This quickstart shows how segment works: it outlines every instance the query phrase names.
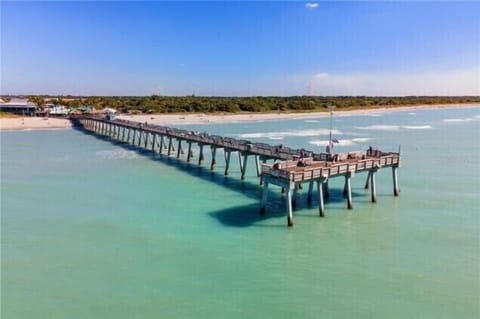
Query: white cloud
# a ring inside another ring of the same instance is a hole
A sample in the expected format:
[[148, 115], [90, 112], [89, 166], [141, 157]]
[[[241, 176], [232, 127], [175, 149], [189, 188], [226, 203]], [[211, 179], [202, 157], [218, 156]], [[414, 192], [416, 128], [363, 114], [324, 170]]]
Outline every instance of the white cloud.
[[307, 2], [305, 5], [305, 7], [309, 8], [310, 9], [314, 9], [318, 7], [318, 3], [311, 2]]
[[458, 69], [442, 71], [428, 72], [396, 73], [363, 73], [341, 74], [318, 73], [310, 77], [308, 85], [308, 93], [311, 95], [361, 95], [384, 96], [425, 95], [480, 95], [480, 68], [473, 68], [471, 69]]

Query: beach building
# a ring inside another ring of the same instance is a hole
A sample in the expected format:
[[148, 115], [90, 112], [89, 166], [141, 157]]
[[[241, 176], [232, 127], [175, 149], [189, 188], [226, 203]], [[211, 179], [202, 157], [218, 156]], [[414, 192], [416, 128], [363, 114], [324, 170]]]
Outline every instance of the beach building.
[[35, 113], [36, 105], [26, 100], [13, 100], [8, 102], [4, 102], [2, 99], [0, 102], [0, 111], [19, 115], [28, 116], [35, 116]]
[[64, 106], [65, 105], [60, 105], [51, 103], [47, 103], [46, 106], [49, 115], [58, 116], [67, 116], [69, 113], [69, 109]]

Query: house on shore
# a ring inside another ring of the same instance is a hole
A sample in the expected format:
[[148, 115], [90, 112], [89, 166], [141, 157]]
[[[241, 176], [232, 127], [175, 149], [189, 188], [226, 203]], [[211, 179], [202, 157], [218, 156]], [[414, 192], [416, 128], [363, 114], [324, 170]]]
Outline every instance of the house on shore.
[[0, 100], [0, 111], [25, 116], [35, 116], [36, 105], [26, 100], [14, 100], [7, 102], [2, 101], [4, 100]]
[[46, 109], [48, 113], [48, 115], [57, 116], [62, 116], [66, 117], [69, 113], [70, 111], [68, 108], [63, 105], [55, 104], [51, 103], [47, 103], [46, 105]]

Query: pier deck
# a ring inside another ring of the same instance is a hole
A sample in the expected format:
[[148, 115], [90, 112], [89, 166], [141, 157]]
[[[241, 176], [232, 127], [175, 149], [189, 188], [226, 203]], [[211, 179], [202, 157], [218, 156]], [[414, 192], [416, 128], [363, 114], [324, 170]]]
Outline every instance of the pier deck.
[[263, 215], [266, 210], [268, 187], [272, 185], [278, 185], [286, 193], [287, 221], [289, 227], [293, 225], [293, 211], [296, 201], [296, 194], [302, 187], [302, 183], [308, 183], [308, 202], [312, 201], [314, 183], [318, 184], [316, 191], [319, 201], [319, 214], [322, 218], [325, 214], [325, 201], [328, 197], [328, 180], [337, 177], [345, 177], [344, 195], [347, 199], [347, 208], [352, 209], [351, 178], [357, 173], [368, 172], [365, 188], [370, 188], [372, 202], [376, 202], [376, 186], [375, 177], [378, 170], [382, 168], [391, 167], [393, 180], [393, 192], [395, 196], [399, 195], [397, 172], [400, 162], [400, 153], [391, 152], [387, 153], [372, 149], [341, 154], [332, 155], [325, 153], [318, 153], [303, 149], [294, 149], [280, 145], [273, 146], [265, 143], [254, 143], [250, 141], [151, 124], [137, 122], [118, 119], [109, 120], [103, 117], [87, 115], [70, 117], [73, 124], [89, 131], [156, 152], [179, 158], [185, 154], [182, 143], [187, 143], [186, 159], [189, 163], [194, 156], [191, 144], [198, 144], [198, 166], [204, 161], [204, 146], [210, 147], [211, 153], [210, 170], [215, 169], [217, 149], [223, 149], [225, 161], [225, 176], [229, 173], [231, 154], [238, 153], [241, 179], [245, 178], [248, 156], [254, 156], [257, 174], [263, 187], [262, 200], [260, 211]]

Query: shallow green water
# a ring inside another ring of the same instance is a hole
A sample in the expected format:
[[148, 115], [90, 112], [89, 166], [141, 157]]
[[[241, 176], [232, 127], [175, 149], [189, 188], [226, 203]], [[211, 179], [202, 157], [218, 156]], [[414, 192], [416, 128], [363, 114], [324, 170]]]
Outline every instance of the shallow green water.
[[[399, 174], [401, 197], [393, 198], [390, 169], [378, 173], [378, 203], [372, 204], [363, 186], [366, 176], [358, 175], [353, 179], [354, 209], [349, 212], [341, 195], [342, 181], [332, 182], [332, 199], [326, 206], [327, 218], [318, 218], [316, 202], [309, 208], [306, 203], [304, 190], [295, 214], [295, 227], [287, 228], [282, 196], [279, 189], [272, 188], [267, 216], [258, 215], [260, 192], [252, 165], [245, 182], [240, 182], [238, 164], [233, 164], [231, 176], [224, 178], [221, 160], [215, 172], [173, 160], [162, 159], [73, 130], [1, 132], [2, 318], [478, 318], [480, 291], [480, 108], [386, 113], [380, 116], [335, 117], [334, 125], [340, 144], [338, 151], [365, 149], [370, 145], [395, 151], [401, 143], [403, 162]], [[197, 130], [310, 149], [321, 149], [327, 138], [328, 119], [296, 119], [292, 120], [189, 126]]]

